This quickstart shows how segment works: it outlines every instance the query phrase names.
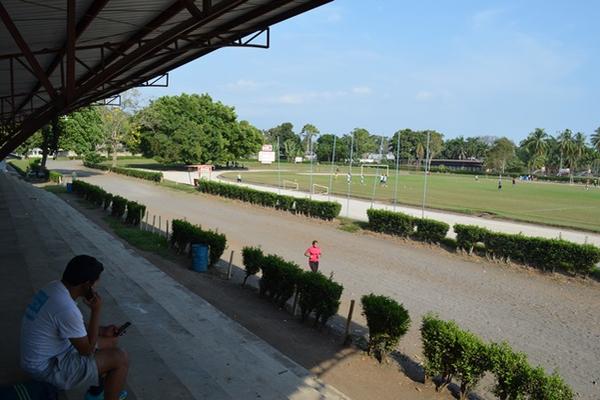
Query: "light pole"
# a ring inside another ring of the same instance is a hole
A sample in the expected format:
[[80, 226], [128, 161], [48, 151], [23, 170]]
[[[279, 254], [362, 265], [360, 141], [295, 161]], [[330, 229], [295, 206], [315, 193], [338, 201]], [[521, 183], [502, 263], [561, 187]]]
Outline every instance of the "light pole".
[[348, 175], [347, 202], [346, 216], [348, 219], [349, 215], [350, 193], [351, 189], [352, 178], [352, 174], [353, 152], [353, 148], [354, 136], [352, 133], [351, 140], [350, 156], [349, 167]]
[[399, 180], [399, 166], [400, 156], [399, 158], [400, 150], [400, 132], [398, 132], [397, 142], [396, 157], [396, 174], [395, 178], [394, 195], [394, 203], [393, 208], [394, 212], [396, 210], [397, 202], [397, 196]]
[[336, 147], [336, 140], [337, 136], [334, 135], [333, 148], [331, 163], [331, 168], [329, 180], [328, 199], [329, 202], [330, 200], [332, 189], [333, 178], [335, 161]]
[[427, 191], [427, 184], [429, 164], [429, 157], [430, 149], [429, 151], [430, 141], [430, 131], [428, 131], [427, 134], [426, 160], [425, 168], [423, 197], [422, 204], [422, 218], [424, 218], [425, 207]]

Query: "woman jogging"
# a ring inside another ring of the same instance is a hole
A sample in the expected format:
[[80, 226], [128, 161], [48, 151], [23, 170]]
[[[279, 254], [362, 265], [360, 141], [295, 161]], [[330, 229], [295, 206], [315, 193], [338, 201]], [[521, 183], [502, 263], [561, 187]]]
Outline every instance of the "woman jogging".
[[312, 272], [317, 272], [318, 270], [319, 265], [319, 261], [321, 254], [321, 250], [318, 246], [318, 241], [314, 240], [312, 243], [311, 247], [310, 247], [305, 251], [304, 255], [308, 258], [309, 266]]

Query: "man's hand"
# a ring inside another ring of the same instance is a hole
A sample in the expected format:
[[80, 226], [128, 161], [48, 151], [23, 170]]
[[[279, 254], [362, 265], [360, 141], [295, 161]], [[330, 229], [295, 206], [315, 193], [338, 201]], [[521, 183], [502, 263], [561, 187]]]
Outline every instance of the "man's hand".
[[84, 303], [90, 307], [91, 311], [96, 313], [99, 312], [102, 306], [102, 299], [98, 293], [98, 292], [92, 290], [93, 292], [93, 296], [90, 300], [86, 299], [84, 299]]
[[118, 331], [118, 327], [115, 325], [110, 325], [108, 326], [100, 327], [99, 330], [99, 336], [102, 337], [115, 337]]

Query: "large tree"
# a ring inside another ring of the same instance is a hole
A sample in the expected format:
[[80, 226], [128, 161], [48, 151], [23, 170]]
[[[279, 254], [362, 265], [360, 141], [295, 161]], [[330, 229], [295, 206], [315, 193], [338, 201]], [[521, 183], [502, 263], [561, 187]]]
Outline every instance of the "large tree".
[[[216, 164], [230, 161], [236, 158], [248, 156], [262, 143], [262, 137], [255, 131], [250, 128], [247, 122], [243, 124], [238, 123], [236, 114], [233, 107], [226, 106], [219, 102], [214, 102], [209, 95], [184, 94], [177, 96], [163, 96], [153, 101], [136, 115], [136, 120], [140, 127], [141, 137], [141, 148], [145, 156], [153, 157], [162, 162], [173, 163], [211, 163]], [[250, 134], [240, 139], [244, 132]]]
[[[264, 131], [264, 139], [266, 143], [270, 143], [275, 147], [279, 138], [280, 154], [284, 154], [284, 155], [288, 161], [293, 160], [293, 157], [298, 156], [297, 151], [294, 151], [292, 156], [289, 155], [285, 148], [285, 143], [288, 142], [288, 149], [292, 147], [296, 148], [301, 146], [301, 140], [299, 136], [295, 134], [293, 124], [289, 122], [285, 122], [277, 126]], [[292, 145], [292, 141], [296, 144]]]
[[442, 152], [441, 153], [442, 157], [449, 159], [463, 160], [467, 158], [467, 143], [463, 136], [459, 136], [459, 137], [445, 141]]
[[504, 173], [508, 164], [515, 156], [515, 149], [516, 147], [512, 141], [505, 137], [503, 137], [496, 140], [492, 146], [487, 152], [485, 161], [486, 167], [501, 173]]
[[362, 128], [356, 128], [349, 134], [354, 138], [353, 141], [354, 145], [353, 158], [357, 159], [361, 158], [366, 154], [371, 153], [377, 150], [379, 145], [376, 139], [376, 137], [371, 135], [366, 129]]
[[427, 161], [429, 162], [442, 151], [444, 143], [442, 134], [434, 130], [426, 131], [415, 131], [408, 129], [404, 129], [396, 132], [391, 139], [391, 150], [396, 154], [398, 142], [398, 134], [400, 138], [400, 158], [409, 161], [416, 161], [415, 165], [417, 169], [427, 156], [427, 141], [428, 133], [430, 138], [429, 143], [429, 157]]
[[317, 160], [322, 162], [324, 161], [331, 162], [333, 156], [334, 142], [334, 138], [336, 141], [336, 155], [335, 159], [340, 161], [339, 153], [339, 149], [338, 147], [340, 144], [333, 134], [325, 134], [320, 136], [317, 140], [316, 147], [316, 152]]
[[86, 107], [72, 113], [59, 119], [60, 129], [62, 133], [59, 142], [59, 148], [73, 151], [81, 156], [85, 155], [96, 150], [96, 148], [102, 144], [104, 140], [103, 122], [97, 107]]

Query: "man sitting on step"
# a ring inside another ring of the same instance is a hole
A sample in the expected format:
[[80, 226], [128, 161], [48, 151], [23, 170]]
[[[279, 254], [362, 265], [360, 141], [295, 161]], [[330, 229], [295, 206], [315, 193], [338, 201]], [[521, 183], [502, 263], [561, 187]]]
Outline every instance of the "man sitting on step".
[[[38, 291], [27, 308], [22, 321], [21, 340], [21, 367], [35, 379], [49, 383], [63, 390], [67, 390], [77, 386], [92, 386], [86, 395], [86, 399], [99, 399], [114, 400], [127, 398], [126, 392], [122, 392], [128, 370], [128, 357], [126, 352], [117, 347], [117, 327], [113, 325], [104, 327], [99, 326], [102, 299], [94, 288], [104, 268], [98, 260], [91, 256], [80, 255], [73, 258], [67, 265], [61, 281], [53, 281]], [[82, 314], [75, 302], [81, 297], [92, 312], [86, 329]], [[101, 378], [105, 389], [102, 390]]]

